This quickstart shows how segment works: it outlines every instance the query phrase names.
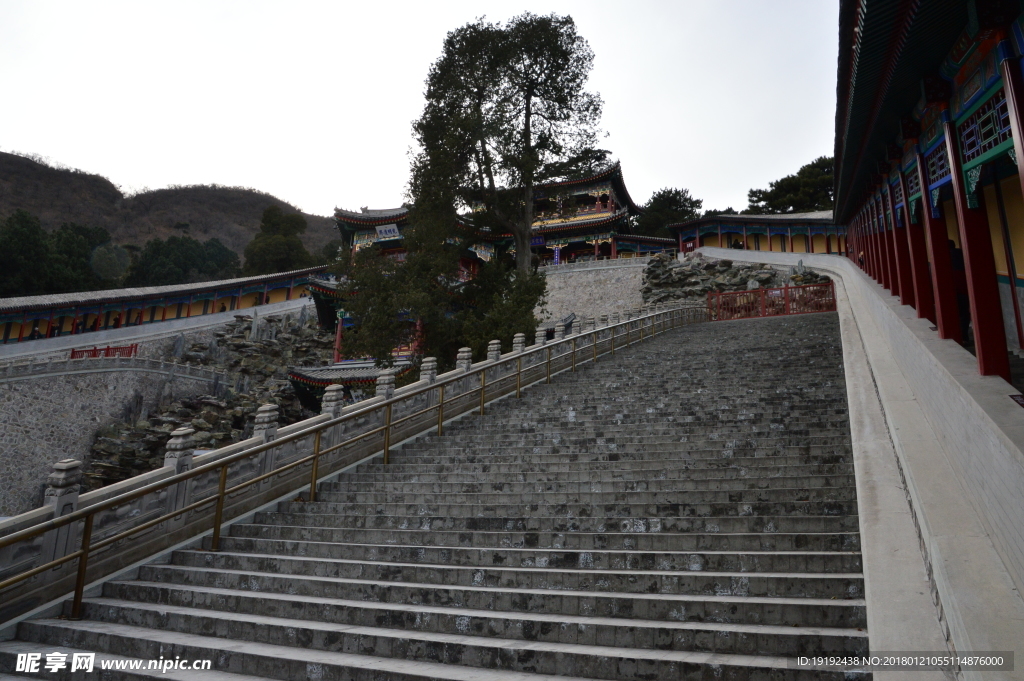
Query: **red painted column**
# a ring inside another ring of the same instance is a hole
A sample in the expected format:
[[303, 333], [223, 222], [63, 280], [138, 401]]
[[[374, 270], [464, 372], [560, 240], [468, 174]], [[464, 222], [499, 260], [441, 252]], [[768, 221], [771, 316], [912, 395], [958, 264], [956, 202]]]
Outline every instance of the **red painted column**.
[[871, 203], [872, 218], [874, 233], [873, 238], [878, 261], [878, 276], [877, 281], [882, 287], [888, 289], [889, 285], [887, 249], [885, 249], [884, 232], [883, 226], [880, 221], [880, 217], [878, 213], [878, 205], [877, 200]]
[[914, 306], [915, 294], [911, 277], [910, 263], [906, 235], [903, 229], [899, 227], [899, 217], [896, 210], [891, 186], [887, 182], [886, 193], [886, 200], [889, 210], [890, 220], [892, 229], [891, 236], [893, 243], [893, 251], [896, 256], [895, 260], [900, 293], [901, 304]]
[[858, 231], [859, 249], [865, 251], [865, 270], [871, 278], [876, 278], [875, 274], [874, 253], [871, 242], [870, 226], [867, 220], [866, 211], [862, 205]]
[[870, 275], [876, 282], [880, 282], [881, 270], [879, 256], [875, 236], [875, 226], [870, 214], [870, 204], [866, 203], [863, 209], [864, 239], [869, 253], [870, 271]]
[[884, 280], [892, 295], [898, 296], [899, 289], [895, 263], [895, 255], [892, 249], [892, 240], [886, 215], [884, 200], [880, 188], [877, 194], [876, 211], [878, 215], [881, 247], [885, 261]]
[[[904, 206], [903, 211], [910, 261], [911, 272], [915, 293], [915, 307], [919, 318], [927, 318], [933, 321], [935, 316], [934, 303], [929, 276], [923, 227], [919, 224], [912, 224], [908, 188], [904, 172], [901, 167], [898, 171], [901, 190], [904, 197]], [[922, 192], [922, 201], [924, 202], [926, 192]]]
[[998, 375], [1009, 381], [1010, 377], [1007, 347], [993, 253], [987, 216], [984, 207], [984, 193], [980, 184], [976, 188], [978, 208], [969, 208], [964, 174], [960, 161], [959, 142], [954, 124], [945, 120], [946, 145], [959, 224], [959, 229], [964, 257], [970, 307], [975, 339], [975, 349], [981, 375]]
[[794, 253], [793, 241], [792, 230], [790, 227], [788, 230], [788, 249], [790, 253]]
[[874, 201], [872, 205], [876, 226], [876, 240], [881, 262], [881, 277], [880, 282], [883, 287], [891, 291], [893, 287], [890, 275], [893, 271], [890, 266], [889, 250], [888, 246], [887, 231], [885, 228], [884, 216], [881, 209], [880, 192], [876, 192]]
[[880, 215], [880, 220], [883, 230], [882, 235], [886, 251], [889, 288], [892, 295], [899, 297], [900, 295], [897, 261], [892, 234], [890, 233], [892, 226], [887, 215], [885, 199], [883, 193], [879, 191], [879, 201], [878, 208]]
[[343, 334], [343, 321], [341, 318], [337, 318], [336, 329], [336, 334], [333, 357], [333, 361], [335, 364], [341, 361], [342, 342]]

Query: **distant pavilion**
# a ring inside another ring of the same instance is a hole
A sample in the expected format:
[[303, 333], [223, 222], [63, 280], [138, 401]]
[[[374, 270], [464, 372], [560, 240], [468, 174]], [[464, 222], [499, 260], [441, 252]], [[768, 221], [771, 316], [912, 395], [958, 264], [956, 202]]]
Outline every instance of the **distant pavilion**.
[[679, 252], [689, 252], [700, 246], [731, 247], [753, 250], [806, 253], [844, 253], [846, 249], [846, 226], [834, 224], [832, 210], [803, 213], [747, 215], [718, 214], [682, 223], [671, 224], [666, 227], [676, 235]]

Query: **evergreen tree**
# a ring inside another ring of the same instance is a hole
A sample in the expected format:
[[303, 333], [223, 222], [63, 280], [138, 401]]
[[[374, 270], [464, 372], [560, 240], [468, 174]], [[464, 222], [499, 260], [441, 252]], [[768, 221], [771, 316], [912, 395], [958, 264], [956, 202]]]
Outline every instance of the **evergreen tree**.
[[769, 189], [751, 189], [748, 193], [749, 207], [742, 213], [749, 214], [796, 213], [830, 210], [833, 208], [833, 173], [834, 163], [832, 157], [821, 157], [800, 168], [796, 174], [787, 176], [770, 183]]
[[47, 235], [42, 228], [38, 218], [22, 210], [18, 210], [0, 225], [0, 243], [4, 244], [0, 251], [0, 297], [26, 296], [46, 293], [50, 291], [50, 253]]
[[701, 217], [702, 200], [694, 198], [687, 189], [663, 188], [654, 193], [651, 198], [643, 207], [643, 213], [635, 219], [634, 228], [636, 233], [641, 235], [669, 238], [673, 236], [665, 227], [670, 224], [679, 223]]
[[523, 14], [504, 24], [492, 24], [480, 19], [448, 34], [441, 56], [432, 67], [427, 80], [426, 106], [413, 131], [422, 150], [414, 159], [410, 194], [418, 206], [421, 202], [419, 190], [431, 183], [449, 187], [454, 206], [473, 206], [475, 224], [514, 234], [517, 269], [525, 276], [531, 268], [530, 238], [534, 216], [534, 187], [542, 182], [579, 177], [607, 159], [607, 152], [596, 148], [602, 103], [598, 95], [583, 90], [593, 63], [593, 53], [569, 16]]
[[203, 243], [186, 236], [182, 237], [169, 237], [166, 241], [159, 239], [149, 240], [133, 263], [125, 280], [125, 286], [149, 286], [172, 285], [233, 278], [239, 276], [239, 261], [237, 255], [215, 238]]
[[245, 260], [243, 275], [250, 276], [278, 273], [310, 267], [314, 264], [314, 260], [302, 243], [298, 235], [306, 231], [307, 224], [305, 218], [299, 213], [286, 214], [277, 206], [272, 205], [264, 211], [261, 222], [260, 231], [246, 247], [244, 252]]

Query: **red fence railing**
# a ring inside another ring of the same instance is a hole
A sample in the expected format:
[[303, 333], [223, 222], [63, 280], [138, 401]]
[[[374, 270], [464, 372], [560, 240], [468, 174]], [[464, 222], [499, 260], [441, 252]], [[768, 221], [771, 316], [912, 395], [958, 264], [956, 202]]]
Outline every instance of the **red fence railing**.
[[71, 349], [70, 359], [110, 357], [133, 357], [137, 355], [138, 351], [138, 343], [125, 346], [108, 346], [103, 348], [79, 349]]
[[823, 284], [815, 284], [800, 286], [752, 290], [735, 292], [708, 292], [708, 308], [709, 320], [715, 321], [832, 311], [837, 310], [833, 281]]

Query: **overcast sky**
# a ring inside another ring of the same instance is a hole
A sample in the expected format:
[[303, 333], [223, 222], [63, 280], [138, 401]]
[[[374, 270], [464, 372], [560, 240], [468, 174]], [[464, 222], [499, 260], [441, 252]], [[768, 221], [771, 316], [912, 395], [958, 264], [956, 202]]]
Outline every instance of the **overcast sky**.
[[433, 2], [187, 2], [63, 2], [0, 0], [0, 150], [43, 155], [53, 162], [104, 175], [127, 192], [176, 184], [217, 184], [258, 188], [315, 214], [330, 215], [335, 207], [394, 207], [404, 200], [412, 122], [420, 114], [424, 80], [447, 32], [480, 16], [501, 21], [523, 12], [571, 14], [596, 55], [589, 89], [603, 96], [605, 145], [621, 163], [632, 198], [642, 204], [660, 187], [686, 187], [709, 208], [746, 207], [746, 191], [793, 172], [816, 157], [833, 153], [838, 4], [832, 0], [511, 1]]

